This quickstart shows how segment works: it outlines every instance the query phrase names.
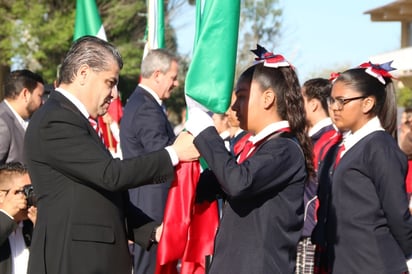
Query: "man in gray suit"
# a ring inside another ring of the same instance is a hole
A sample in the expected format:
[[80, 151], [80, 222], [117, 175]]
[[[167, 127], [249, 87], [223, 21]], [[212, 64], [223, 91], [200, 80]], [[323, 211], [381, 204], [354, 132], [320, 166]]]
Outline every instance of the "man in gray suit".
[[42, 104], [42, 98], [44, 91], [44, 82], [41, 76], [28, 70], [16, 70], [11, 72], [4, 85], [4, 99], [0, 104], [0, 164], [16, 161], [24, 163], [23, 150], [24, 135], [27, 127], [28, 121], [31, 116]]

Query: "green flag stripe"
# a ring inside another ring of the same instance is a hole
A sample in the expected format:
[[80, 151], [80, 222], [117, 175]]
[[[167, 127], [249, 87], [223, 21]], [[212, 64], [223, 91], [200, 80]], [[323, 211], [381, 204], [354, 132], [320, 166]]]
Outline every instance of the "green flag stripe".
[[[74, 40], [75, 40], [85, 35], [92, 35], [97, 36], [102, 26], [102, 23], [96, 3], [94, 0], [77, 0], [76, 5], [76, 14], [75, 21]], [[102, 38], [101, 36], [98, 37]]]
[[202, 13], [200, 10], [201, 1], [197, 1], [197, 28], [195, 36], [196, 37], [192, 62], [187, 75], [185, 91], [187, 95], [208, 109], [214, 112], [222, 113], [226, 111], [230, 103], [233, 86], [235, 71], [240, 9], [240, 0], [233, 1], [211, 0], [207, 0], [204, 4]]

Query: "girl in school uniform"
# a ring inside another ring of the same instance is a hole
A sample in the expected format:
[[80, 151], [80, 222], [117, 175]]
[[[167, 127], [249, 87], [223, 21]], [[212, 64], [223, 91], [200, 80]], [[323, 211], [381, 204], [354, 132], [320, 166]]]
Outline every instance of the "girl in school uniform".
[[394, 87], [390, 72], [390, 63], [382, 65], [365, 63], [357, 68], [350, 69], [342, 73], [334, 80], [331, 95], [328, 102], [334, 123], [340, 131], [347, 132], [339, 149], [332, 168], [331, 187], [328, 205], [322, 204], [322, 199], [319, 207], [328, 206], [326, 222], [318, 221], [317, 225], [324, 225], [326, 244], [327, 265], [322, 266], [314, 273], [404, 273], [408, 271], [407, 262], [412, 255], [412, 220], [408, 207], [408, 202], [405, 190], [405, 179], [407, 168], [407, 160], [394, 138], [396, 129], [396, 107]]
[[293, 67], [280, 55], [267, 52], [263, 47], [256, 51], [259, 63], [252, 66], [242, 73], [236, 85], [236, 100], [232, 108], [236, 112], [241, 128], [249, 131], [252, 135], [238, 159], [228, 153], [209, 116], [199, 109], [189, 109], [189, 118], [185, 128], [195, 136], [194, 143], [214, 173], [225, 195], [226, 200], [220, 225], [215, 241], [215, 250], [208, 274], [225, 273], [247, 274], [286, 273], [293, 273], [295, 267], [296, 247], [300, 237], [303, 223], [303, 195], [304, 183], [313, 170], [310, 140], [304, 131], [306, 122], [302, 96], [298, 79]]

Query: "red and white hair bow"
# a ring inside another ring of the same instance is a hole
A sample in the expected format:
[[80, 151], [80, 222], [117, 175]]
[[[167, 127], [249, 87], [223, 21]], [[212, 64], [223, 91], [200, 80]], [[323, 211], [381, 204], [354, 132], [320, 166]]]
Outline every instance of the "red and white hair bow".
[[283, 56], [279, 54], [275, 54], [266, 50], [266, 49], [258, 44], [257, 43], [257, 47], [255, 50], [251, 50], [255, 55], [259, 56], [255, 58], [255, 61], [264, 63], [264, 66], [273, 68], [286, 67], [293, 67]]
[[392, 61], [389, 62], [381, 64], [374, 64], [370, 62], [364, 63], [359, 66], [361, 68], [365, 68], [365, 72], [372, 76], [376, 78], [384, 85], [386, 84], [384, 77], [389, 78], [395, 78], [388, 72], [396, 69], [392, 67], [391, 68]]

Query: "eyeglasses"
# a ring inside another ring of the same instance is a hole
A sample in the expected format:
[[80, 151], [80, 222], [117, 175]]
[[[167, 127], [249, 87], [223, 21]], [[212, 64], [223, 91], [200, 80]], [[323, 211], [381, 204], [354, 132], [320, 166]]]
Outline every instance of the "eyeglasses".
[[357, 97], [347, 98], [337, 97], [339, 98], [328, 97], [327, 100], [328, 105], [330, 108], [334, 106], [337, 107], [338, 110], [342, 110], [344, 106], [345, 105], [350, 102], [355, 100], [364, 99], [368, 97], [366, 96], [359, 96]]

